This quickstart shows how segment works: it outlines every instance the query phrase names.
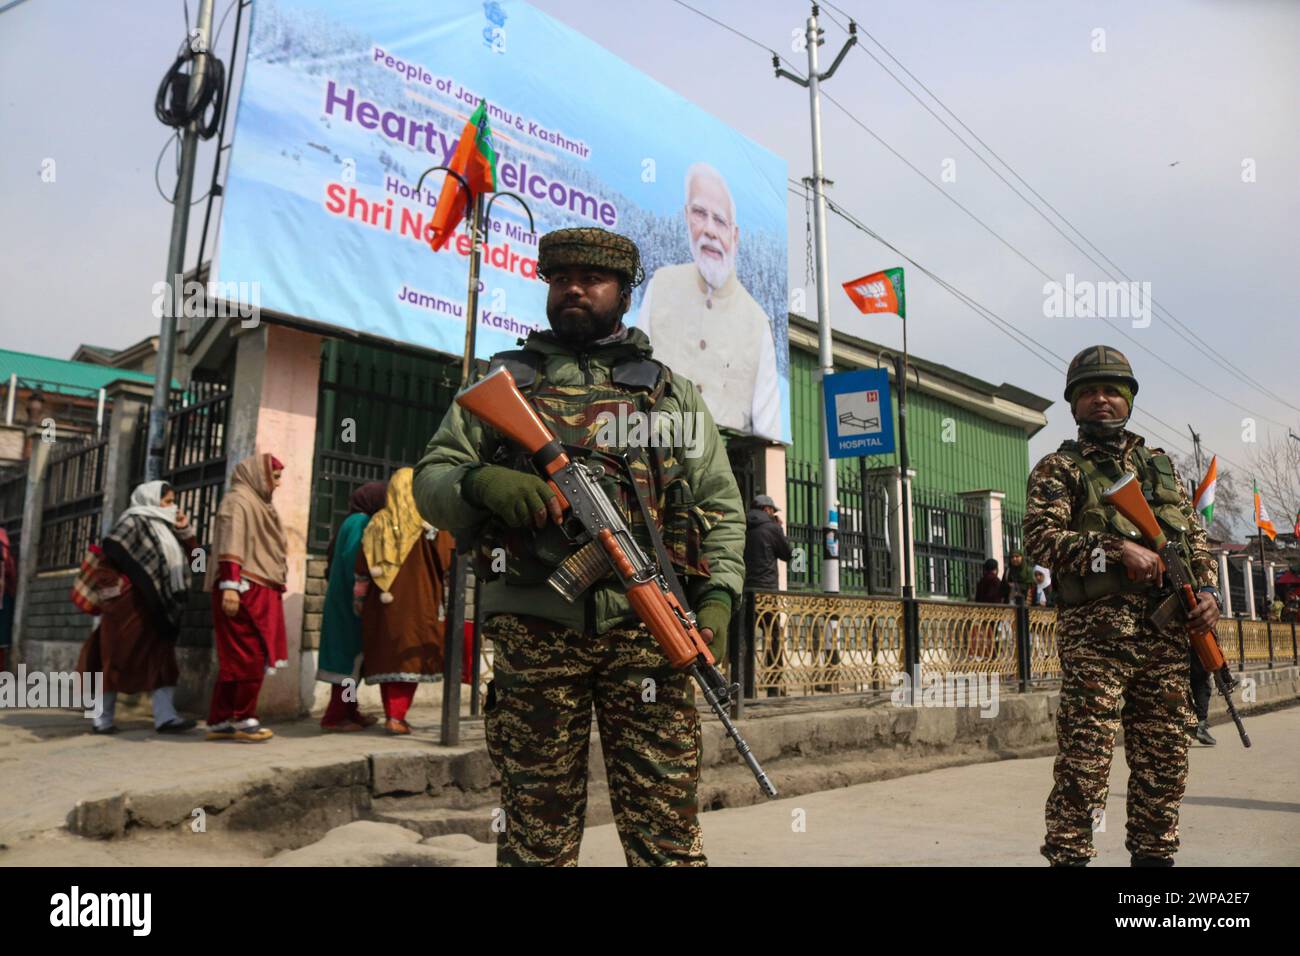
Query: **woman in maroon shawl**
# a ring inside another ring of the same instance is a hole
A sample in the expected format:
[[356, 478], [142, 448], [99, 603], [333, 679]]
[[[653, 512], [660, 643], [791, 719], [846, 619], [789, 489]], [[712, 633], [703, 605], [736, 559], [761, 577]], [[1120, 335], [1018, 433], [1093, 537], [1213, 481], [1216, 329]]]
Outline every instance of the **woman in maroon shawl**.
[[257, 700], [265, 675], [289, 664], [282, 600], [287, 574], [287, 544], [280, 520], [270, 498], [280, 483], [284, 465], [267, 452], [245, 459], [237, 465], [215, 519], [212, 548], [204, 589], [213, 592], [214, 641], [220, 665], [208, 716], [208, 740], [266, 741], [274, 734], [261, 725], [256, 715]]
[[8, 535], [4, 528], [0, 526], [0, 672], [5, 669], [6, 652], [12, 641], [12, 629], [16, 599], [17, 570], [16, 565], [16, 556], [13, 552]]
[[196, 721], [179, 716], [173, 703], [179, 676], [175, 645], [189, 592], [189, 558], [197, 546], [186, 515], [176, 506], [174, 490], [162, 480], [140, 484], [131, 494], [130, 507], [118, 518], [102, 542], [100, 563], [90, 585], [99, 593], [101, 613], [98, 624], [82, 648], [77, 666], [79, 673], [104, 673], [104, 697], [102, 713], [93, 721], [92, 730], [98, 734], [117, 733], [114, 717], [117, 695], [151, 691], [155, 729], [161, 733], [182, 733], [195, 727]]

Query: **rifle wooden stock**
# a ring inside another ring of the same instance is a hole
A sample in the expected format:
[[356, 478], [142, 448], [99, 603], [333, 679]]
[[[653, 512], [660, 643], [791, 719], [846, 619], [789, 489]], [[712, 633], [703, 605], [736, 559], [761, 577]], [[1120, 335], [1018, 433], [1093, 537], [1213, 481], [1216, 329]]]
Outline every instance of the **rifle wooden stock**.
[[554, 439], [549, 430], [519, 390], [509, 370], [501, 367], [457, 395], [454, 401], [468, 411], [522, 447], [530, 454], [535, 454]]
[[[1162, 552], [1169, 544], [1150, 505], [1142, 494], [1140, 485], [1133, 474], [1129, 474], [1106, 491], [1102, 496], [1140, 530], [1147, 542], [1158, 555], [1163, 573], [1169, 573], [1171, 569]], [[1213, 673], [1227, 665], [1212, 630], [1190, 635], [1191, 644], [1206, 671]], [[1190, 613], [1196, 608], [1198, 601], [1190, 582], [1184, 581], [1174, 582], [1185, 612]]]
[[[455, 402], [534, 456], [543, 474], [549, 476], [564, 468], [570, 461], [546, 426], [520, 391], [508, 369], [501, 367], [455, 396]], [[568, 511], [571, 505], [554, 481], [548, 480], [548, 484], [558, 499], [562, 510]]]
[[1103, 497], [1140, 530], [1143, 535], [1154, 550], [1159, 551], [1165, 543], [1165, 536], [1154, 513], [1142, 493], [1141, 488], [1134, 475], [1128, 474], [1105, 491]]

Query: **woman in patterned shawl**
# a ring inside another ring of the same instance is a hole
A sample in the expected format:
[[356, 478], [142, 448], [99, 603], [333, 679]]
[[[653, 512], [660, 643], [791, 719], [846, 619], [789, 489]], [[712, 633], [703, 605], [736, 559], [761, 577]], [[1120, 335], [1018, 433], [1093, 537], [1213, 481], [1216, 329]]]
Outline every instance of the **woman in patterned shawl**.
[[103, 711], [92, 723], [93, 733], [116, 734], [115, 707], [118, 693], [151, 692], [155, 729], [160, 733], [179, 733], [194, 728], [196, 721], [180, 717], [174, 706], [174, 695], [179, 676], [175, 644], [189, 591], [189, 558], [196, 545], [187, 516], [176, 506], [174, 490], [162, 480], [140, 484], [132, 493], [129, 505], [102, 541], [98, 568], [90, 585], [96, 590], [101, 614], [98, 625], [83, 646], [77, 668], [82, 673], [104, 672]]

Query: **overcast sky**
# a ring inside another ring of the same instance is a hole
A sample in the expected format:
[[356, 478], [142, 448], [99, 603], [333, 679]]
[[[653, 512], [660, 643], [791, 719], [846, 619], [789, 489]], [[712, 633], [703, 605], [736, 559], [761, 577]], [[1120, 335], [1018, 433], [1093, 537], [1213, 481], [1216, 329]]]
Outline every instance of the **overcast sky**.
[[[1153, 0], [1140, 4], [1102, 0], [844, 0], [837, 5], [868, 20], [861, 24], [1095, 245], [1213, 348], [1291, 404], [1300, 407], [1299, 96], [1300, 3], [1260, 0]], [[152, 116], [155, 91], [184, 34], [182, 0], [28, 0], [0, 14], [0, 260], [5, 280], [0, 306], [0, 345], [68, 358], [81, 342], [122, 348], [156, 331], [151, 290], [165, 270], [171, 210], [154, 187], [155, 160], [170, 133]], [[1177, 436], [1138, 416], [1132, 425], [1155, 445], [1190, 450], [1189, 422], [1202, 434], [1207, 449], [1244, 466], [1243, 418], [1256, 419], [1259, 441], [1300, 427], [1300, 411], [1262, 393], [1187, 345], [1181, 332], [1158, 313], [1147, 328], [1116, 320], [1130, 341], [1098, 319], [1046, 318], [1043, 275], [948, 200], [954, 198], [1056, 281], [1105, 278], [863, 53], [885, 54], [865, 37], [825, 90], [919, 169], [917, 175], [832, 104], [823, 103], [825, 166], [832, 197], [890, 242], [1066, 360], [1087, 345], [1107, 341], [1129, 354], [1142, 384], [1136, 405], [1176, 427]], [[795, 180], [810, 173], [807, 91], [772, 76], [770, 55], [668, 0], [622, 3], [538, 0], [537, 5], [786, 159]], [[908, 266], [909, 347], [917, 355], [1059, 400], [1064, 377]], [[872, 239], [832, 216], [829, 227], [833, 326], [890, 345], [902, 344], [898, 319], [859, 316], [837, 285], [863, 273], [904, 263]], [[790, 48], [809, 6], [775, 0], [698, 0], [695, 5], [803, 66], [805, 55]], [[789, 206], [789, 286], [813, 289], [805, 274], [805, 204], [792, 195]], [[1032, 462], [1075, 431], [1067, 407], [1058, 401], [1030, 448]], [[824, 17], [823, 69], [845, 34]], [[214, 144], [202, 146], [195, 196], [206, 192]], [[204, 205], [195, 205], [188, 264], [194, 261]], [[647, 143], [675, 132], [644, 116]], [[56, 182], [41, 182], [45, 159], [56, 161]], [[227, 60], [233, 13], [217, 46]], [[168, 193], [174, 180], [169, 151], [161, 176]]]

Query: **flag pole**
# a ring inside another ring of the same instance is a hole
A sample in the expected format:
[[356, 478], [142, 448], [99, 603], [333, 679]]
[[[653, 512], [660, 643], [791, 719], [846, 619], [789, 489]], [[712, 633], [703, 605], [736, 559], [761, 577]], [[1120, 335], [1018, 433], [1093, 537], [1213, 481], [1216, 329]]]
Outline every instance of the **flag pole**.
[[905, 317], [900, 317], [903, 325], [903, 352], [897, 374], [899, 385], [899, 453], [902, 495], [902, 539], [900, 546], [902, 550], [902, 595], [905, 601], [914, 598], [912, 532], [912, 503], [909, 456], [907, 442], [907, 370], [908, 366], [907, 321]]
[[467, 294], [467, 321], [464, 352], [462, 359], [461, 380], [461, 389], [467, 388], [471, 384], [475, 367], [475, 358], [479, 286], [482, 246], [484, 241], [483, 218], [484, 208], [483, 193], [474, 193], [471, 221], [472, 248], [471, 252]]

